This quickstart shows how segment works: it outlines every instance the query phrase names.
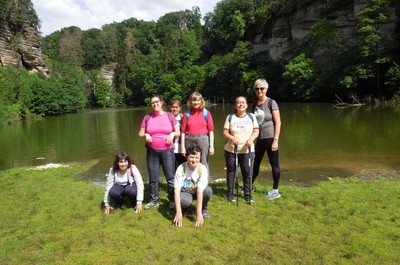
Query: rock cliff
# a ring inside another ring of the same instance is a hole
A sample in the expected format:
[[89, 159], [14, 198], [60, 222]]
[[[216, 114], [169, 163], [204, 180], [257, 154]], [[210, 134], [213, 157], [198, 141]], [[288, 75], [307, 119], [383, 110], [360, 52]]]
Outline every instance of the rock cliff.
[[9, 65], [13, 65], [19, 67], [23, 67], [30, 71], [36, 71], [46, 76], [49, 76], [49, 71], [43, 60], [39, 33], [34, 27], [30, 27], [28, 23], [16, 34], [12, 29], [12, 25], [7, 21], [1, 18], [0, 19], [0, 66], [5, 67]]
[[[336, 24], [341, 31], [343, 38], [347, 43], [351, 44], [356, 41], [355, 34], [355, 30], [357, 23], [357, 14], [366, 7], [371, 0], [350, 0], [344, 4], [338, 6], [337, 1], [321, 0], [317, 1], [299, 1], [299, 5], [293, 12], [281, 13], [276, 16], [269, 27], [268, 33], [258, 34], [253, 41], [253, 51], [256, 53], [265, 52], [274, 60], [286, 59], [285, 54], [288, 42], [293, 39], [302, 39], [310, 33], [312, 25], [317, 21], [323, 18], [327, 18]], [[392, 4], [387, 7], [390, 13], [390, 17], [389, 21], [381, 26], [382, 33], [390, 37], [399, 20], [399, 5], [392, 1]], [[336, 7], [331, 5], [336, 3]]]

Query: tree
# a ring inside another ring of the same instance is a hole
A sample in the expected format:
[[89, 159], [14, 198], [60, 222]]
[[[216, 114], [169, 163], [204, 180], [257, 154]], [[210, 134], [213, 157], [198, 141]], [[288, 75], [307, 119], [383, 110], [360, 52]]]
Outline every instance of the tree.
[[315, 92], [314, 82], [315, 76], [314, 74], [313, 63], [311, 59], [306, 57], [305, 53], [302, 53], [289, 62], [285, 67], [285, 71], [282, 76], [288, 81], [289, 81], [292, 86], [293, 90], [293, 94], [297, 99], [304, 100], [309, 100], [315, 97], [314, 91]]

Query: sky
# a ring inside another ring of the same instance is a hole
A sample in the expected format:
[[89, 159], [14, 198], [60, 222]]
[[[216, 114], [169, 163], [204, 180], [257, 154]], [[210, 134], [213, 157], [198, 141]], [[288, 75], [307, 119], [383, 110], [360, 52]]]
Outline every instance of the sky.
[[191, 10], [193, 6], [198, 6], [203, 16], [208, 12], [212, 12], [216, 4], [219, 0], [32, 0], [36, 12], [41, 22], [41, 30], [43, 37], [50, 34], [65, 27], [76, 26], [84, 30], [92, 28], [101, 28], [101, 26], [115, 22], [120, 22], [126, 19], [135, 18], [139, 20], [152, 21], [157, 21], [158, 18], [169, 12], [179, 11], [187, 9]]

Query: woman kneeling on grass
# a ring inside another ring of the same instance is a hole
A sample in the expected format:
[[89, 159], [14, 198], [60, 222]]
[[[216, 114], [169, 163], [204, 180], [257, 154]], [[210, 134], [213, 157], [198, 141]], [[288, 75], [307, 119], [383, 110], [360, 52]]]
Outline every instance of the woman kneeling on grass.
[[198, 145], [187, 147], [186, 156], [187, 161], [179, 166], [178, 167], [175, 175], [174, 186], [174, 195], [176, 210], [176, 214], [173, 223], [177, 226], [182, 226], [183, 215], [186, 215], [188, 209], [194, 199], [197, 199], [196, 212], [196, 226], [202, 226], [204, 219], [208, 219], [209, 217], [207, 209], [208, 203], [212, 195], [212, 190], [208, 185], [208, 180], [209, 176], [207, 167], [200, 162], [201, 156], [201, 150]]
[[107, 216], [113, 208], [109, 205], [109, 197], [113, 198], [117, 203], [116, 209], [120, 209], [122, 206], [124, 201], [123, 197], [127, 196], [129, 199], [133, 208], [135, 209], [135, 213], [141, 212], [142, 208], [142, 204], [144, 193], [144, 187], [142, 177], [138, 169], [132, 162], [129, 156], [124, 152], [119, 152], [115, 157], [113, 165], [110, 169], [107, 179], [104, 200], [105, 207], [104, 208], [104, 212]]

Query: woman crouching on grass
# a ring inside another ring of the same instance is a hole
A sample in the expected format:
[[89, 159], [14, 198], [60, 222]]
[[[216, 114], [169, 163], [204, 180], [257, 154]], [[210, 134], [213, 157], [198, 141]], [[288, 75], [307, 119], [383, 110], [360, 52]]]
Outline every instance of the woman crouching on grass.
[[144, 193], [144, 186], [143, 182], [142, 177], [138, 169], [133, 163], [129, 156], [124, 152], [119, 152], [115, 157], [113, 165], [110, 169], [107, 179], [105, 192], [104, 199], [104, 212], [107, 216], [111, 212], [112, 208], [109, 203], [109, 197], [113, 198], [117, 203], [117, 209], [121, 208], [124, 200], [124, 196], [128, 197], [130, 201], [132, 206], [135, 210], [135, 214], [141, 212], [142, 208], [142, 204]]

